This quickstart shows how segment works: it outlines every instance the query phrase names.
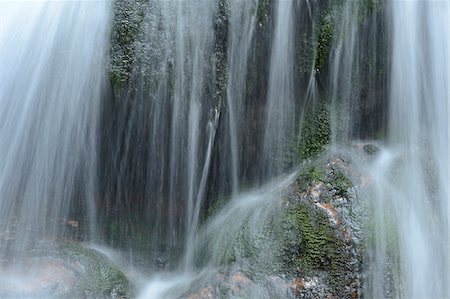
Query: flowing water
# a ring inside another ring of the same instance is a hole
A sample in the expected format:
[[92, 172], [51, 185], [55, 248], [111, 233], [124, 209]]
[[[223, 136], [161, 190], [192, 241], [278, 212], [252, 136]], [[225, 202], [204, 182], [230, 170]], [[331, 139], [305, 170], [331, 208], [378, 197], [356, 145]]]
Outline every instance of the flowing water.
[[373, 171], [378, 191], [375, 197], [375, 208], [374, 257], [372, 292], [374, 298], [385, 296], [382, 285], [384, 268], [389, 268], [393, 281], [393, 297], [414, 298], [446, 298], [450, 295], [448, 286], [449, 272], [448, 246], [449, 242], [449, 178], [448, 174], [449, 138], [449, 91], [448, 83], [450, 79], [449, 40], [449, 24], [450, 4], [445, 1], [394, 1], [388, 5], [391, 12], [389, 25], [392, 30], [391, 42], [392, 60], [390, 75], [388, 146], [387, 152], [382, 154]]
[[274, 1], [275, 11], [275, 21], [270, 62], [270, 75], [269, 75], [265, 129], [263, 153], [263, 160], [269, 177], [280, 168], [283, 147], [291, 139], [294, 132], [294, 107], [293, 78], [294, 66], [294, 45], [293, 41], [294, 35], [293, 29], [294, 23], [294, 1], [281, 1]]
[[[67, 238], [100, 242], [94, 248], [118, 263], [128, 273], [141, 269], [136, 280], [140, 298], [179, 298], [223, 275], [223, 260], [232, 257], [236, 267], [225, 271], [240, 281], [242, 268], [257, 275], [267, 266], [276, 267], [275, 245], [260, 235], [282, 206], [283, 192], [293, 183], [296, 173], [282, 176], [299, 160], [284, 161], [292, 145], [301, 143], [307, 112], [318, 103], [329, 103], [330, 151], [346, 153], [352, 144], [372, 142], [380, 149], [370, 160], [353, 155], [353, 166], [370, 179], [370, 186], [359, 195], [369, 209], [365, 233], [368, 252], [364, 276], [364, 295], [369, 298], [450, 298], [449, 221], [449, 155], [450, 9], [448, 1], [336, 1], [327, 6], [319, 1], [272, 0], [117, 1], [4, 1], [0, 3], [0, 291], [9, 283], [8, 267], [41, 241]], [[286, 292], [277, 293], [262, 283], [248, 284], [248, 298], [290, 297]], [[324, 54], [313, 47], [327, 39], [330, 33], [330, 51]], [[111, 86], [105, 84], [109, 73]]]
[[227, 86], [227, 100], [230, 147], [232, 171], [232, 193], [236, 195], [240, 188], [240, 163], [241, 157], [240, 150], [241, 146], [240, 135], [238, 131], [243, 125], [244, 102], [245, 96], [245, 85], [247, 77], [248, 62], [248, 58], [256, 24], [256, 17], [253, 13], [257, 8], [257, 1], [234, 1], [230, 3], [230, 25], [228, 63], [227, 63], [229, 70]]
[[95, 233], [95, 199], [97, 191], [97, 160], [98, 124], [101, 95], [105, 80], [106, 47], [110, 16], [107, 2], [81, 2], [9, 1], [1, 3], [0, 50], [0, 123], [1, 152], [0, 165], [0, 255], [1, 259], [18, 254], [39, 239], [60, 237], [69, 225], [75, 207], [82, 210], [85, 217], [83, 230], [86, 237]]
[[[331, 85], [333, 107], [331, 116], [332, 126], [332, 143], [337, 149], [355, 138], [381, 139], [383, 149], [376, 161], [360, 163], [363, 169], [373, 180], [371, 192], [363, 194], [372, 212], [368, 232], [369, 250], [370, 254], [367, 293], [370, 298], [448, 298], [450, 289], [446, 286], [449, 276], [448, 246], [449, 242], [448, 168], [449, 120], [449, 41], [443, 36], [449, 36], [449, 3], [445, 1], [386, 1], [384, 9], [385, 13], [376, 19], [369, 16], [369, 22], [361, 26], [361, 5], [353, 1], [349, 1], [344, 4], [340, 21], [342, 26], [335, 35], [336, 46], [332, 54]], [[376, 53], [385, 53], [384, 62], [377, 57]], [[374, 111], [378, 113], [369, 114], [363, 110]], [[381, 21], [383, 26], [376, 26]]]
[[[113, 246], [127, 247], [130, 253], [147, 251], [146, 260], [161, 258], [161, 254], [167, 253], [166, 262], [173, 266], [175, 262], [168, 257], [179, 252], [181, 248], [186, 248], [183, 266], [187, 269], [192, 268], [192, 251], [193, 233], [197, 230], [199, 215], [204, 204], [220, 110], [220, 102], [213, 97], [212, 91], [215, 75], [215, 47], [214, 22], [217, 6], [216, 1], [203, 2], [199, 1], [150, 1], [139, 8], [133, 17], [143, 16], [138, 28], [140, 36], [134, 47], [136, 59], [133, 64], [129, 81], [133, 88], [117, 91], [114, 102], [108, 104], [110, 109], [104, 115], [103, 130], [112, 135], [106, 135], [104, 154], [104, 173], [102, 193], [105, 198], [103, 226]], [[136, 9], [131, 2], [122, 2], [130, 9]], [[135, 20], [123, 19], [125, 25]]]
[[[246, 267], [257, 268], [257, 263], [269, 263], [273, 266], [275, 261], [270, 249], [273, 244], [261, 239], [262, 223], [282, 207], [283, 192], [295, 181], [296, 172], [283, 177], [275, 179], [271, 183], [254, 190], [238, 194], [231, 199], [228, 204], [218, 211], [204, 226], [197, 234], [196, 251], [196, 257], [202, 267], [194, 271], [187, 271], [156, 274], [151, 281], [140, 293], [139, 298], [177, 298], [191, 292], [193, 286], [207, 285], [219, 277], [223, 276], [221, 266], [223, 259], [227, 259], [229, 255], [234, 255], [238, 262], [245, 261], [249, 249], [240, 242], [245, 239], [259, 242], [259, 246], [255, 249], [257, 253], [255, 259]], [[244, 293], [251, 298], [273, 298], [274, 293], [270, 294], [265, 285], [253, 284]], [[286, 291], [282, 290], [277, 296], [284, 296]]]

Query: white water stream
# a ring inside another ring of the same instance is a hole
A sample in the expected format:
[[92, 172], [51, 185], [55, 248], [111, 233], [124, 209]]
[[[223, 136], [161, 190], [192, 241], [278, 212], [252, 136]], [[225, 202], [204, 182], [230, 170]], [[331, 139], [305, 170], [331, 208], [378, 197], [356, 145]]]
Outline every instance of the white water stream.
[[392, 44], [392, 61], [390, 77], [390, 113], [388, 129], [388, 150], [384, 151], [370, 170], [377, 191], [374, 197], [374, 239], [371, 295], [375, 298], [386, 297], [385, 286], [390, 283], [395, 298], [446, 298], [450, 296], [449, 277], [449, 146], [450, 56], [449, 38], [450, 34], [450, 5], [448, 1], [393, 1], [388, 5], [391, 12]]
[[41, 237], [55, 237], [64, 232], [73, 204], [84, 210], [86, 216], [84, 229], [92, 235], [95, 230], [95, 207], [97, 164], [98, 121], [101, 96], [105, 76], [106, 48], [109, 29], [110, 13], [108, 1], [66, 1], [62, 2], [38, 1], [1, 1], [0, 6], [0, 218], [0, 225], [1, 255], [17, 254], [17, 250], [25, 248]]

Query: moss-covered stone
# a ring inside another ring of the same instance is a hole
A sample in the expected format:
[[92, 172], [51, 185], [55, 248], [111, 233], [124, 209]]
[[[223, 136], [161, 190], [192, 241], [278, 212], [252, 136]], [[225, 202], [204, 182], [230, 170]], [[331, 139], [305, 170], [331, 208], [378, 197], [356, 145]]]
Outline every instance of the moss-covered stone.
[[271, 5], [270, 0], [259, 0], [258, 3], [256, 11], [256, 16], [258, 24], [262, 25], [262, 24], [266, 23], [269, 17], [270, 13], [270, 7]]
[[318, 30], [317, 37], [316, 55], [315, 66], [315, 70], [320, 70], [323, 66], [326, 60], [330, 50], [332, 43], [333, 39], [333, 35], [335, 20], [332, 9], [322, 17], [321, 23]]
[[65, 260], [82, 265], [85, 273], [80, 276], [80, 281], [77, 281], [76, 286], [70, 293], [75, 296], [83, 295], [88, 298], [131, 298], [134, 293], [133, 287], [131, 286], [123, 272], [120, 271], [117, 267], [107, 260], [107, 258], [98, 252], [81, 246], [75, 243], [63, 243], [60, 254]]
[[315, 157], [325, 150], [330, 141], [331, 132], [329, 118], [329, 107], [326, 103], [322, 103], [306, 112], [304, 119], [298, 147], [298, 153], [300, 160], [303, 160]]
[[330, 183], [336, 191], [337, 191], [338, 195], [346, 195], [347, 191], [353, 186], [352, 182], [341, 172], [337, 170], [336, 169], [333, 173], [333, 178], [330, 182]]
[[215, 231], [214, 240], [206, 242], [207, 246], [213, 244], [214, 248], [206, 248], [201, 256], [203, 260], [210, 252], [215, 252], [215, 263], [226, 273], [232, 269], [238, 269], [254, 282], [266, 281], [268, 277], [283, 277], [289, 280], [302, 279], [317, 281], [317, 285], [300, 293], [307, 298], [313, 293], [325, 294], [339, 298], [349, 298], [354, 295], [358, 296], [360, 261], [362, 248], [359, 244], [359, 223], [356, 219], [358, 209], [352, 201], [356, 193], [350, 191], [354, 186], [346, 172], [353, 173], [346, 162], [339, 158], [328, 156], [322, 156], [308, 163], [292, 185], [286, 189], [280, 204], [265, 208], [270, 212], [259, 214], [258, 218], [253, 218], [251, 213], [243, 223], [239, 222], [233, 229]]
[[125, 87], [130, 78], [135, 58], [135, 44], [143, 28], [142, 23], [144, 19], [147, 5], [145, 0], [118, 0], [114, 2], [114, 14], [111, 38], [109, 73], [109, 78], [112, 85], [118, 88]]
[[302, 171], [298, 176], [297, 179], [297, 183], [299, 187], [299, 190], [303, 192], [306, 191], [309, 186], [312, 182], [319, 182], [317, 181], [325, 182], [326, 180], [326, 175], [324, 171], [321, 167], [317, 166], [310, 166], [306, 171]]
[[[0, 283], [0, 297], [5, 298], [78, 298], [95, 299], [99, 298], [118, 299], [132, 298], [135, 294], [135, 289], [129, 282], [124, 273], [105, 256], [98, 251], [84, 247], [80, 243], [63, 241], [54, 242], [45, 240], [38, 242], [10, 261], [13, 270], [20, 278], [21, 288], [11, 288]], [[10, 271], [10, 265], [5, 263], [4, 268], [6, 272]]]
[[215, 70], [215, 90], [213, 98], [215, 107], [220, 111], [222, 104], [226, 98], [226, 87], [228, 79], [227, 62], [227, 49], [228, 37], [229, 19], [230, 11], [229, 0], [219, 0], [218, 5], [215, 22]]
[[[330, 226], [329, 219], [321, 212], [303, 203], [298, 202], [294, 207], [286, 211], [282, 216], [280, 225], [282, 226], [285, 234], [282, 238], [285, 265], [288, 271], [293, 271], [293, 274], [304, 275], [314, 275], [314, 271], [326, 271], [330, 273], [332, 277], [339, 277], [340, 273], [345, 273], [347, 270], [346, 265], [349, 260], [345, 252], [345, 242], [337, 237], [334, 229]], [[339, 284], [339, 281], [332, 281], [331, 284]]]

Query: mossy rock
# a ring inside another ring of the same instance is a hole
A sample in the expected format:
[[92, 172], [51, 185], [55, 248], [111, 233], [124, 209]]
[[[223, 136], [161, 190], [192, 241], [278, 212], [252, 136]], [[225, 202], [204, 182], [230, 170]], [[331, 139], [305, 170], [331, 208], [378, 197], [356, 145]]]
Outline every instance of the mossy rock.
[[302, 160], [308, 159], [316, 157], [325, 150], [330, 142], [331, 131], [329, 117], [329, 105], [324, 102], [312, 108], [306, 112], [304, 119], [298, 147], [298, 155], [301, 161]]
[[215, 82], [213, 98], [215, 108], [220, 111], [223, 104], [226, 98], [226, 86], [228, 78], [227, 62], [227, 53], [228, 35], [229, 25], [230, 7], [229, 0], [220, 0], [218, 3], [214, 29], [215, 33], [215, 56], [213, 62], [215, 65]]
[[131, 75], [133, 66], [135, 59], [136, 43], [139, 39], [143, 28], [142, 24], [144, 20], [147, 4], [142, 0], [116, 0], [114, 3], [114, 16], [111, 37], [109, 75], [110, 83], [117, 88], [125, 88], [127, 85]]
[[379, 153], [380, 149], [379, 147], [373, 144], [367, 144], [363, 145], [363, 150], [367, 155], [371, 156], [375, 156]]
[[[92, 249], [86, 248], [78, 243], [66, 242], [59, 243], [45, 242], [25, 252], [19, 257], [13, 258], [12, 265], [12, 270], [15, 275], [19, 271], [20, 280], [15, 280], [14, 284], [8, 285], [0, 276], [0, 297], [13, 298], [21, 297], [30, 298], [102, 298], [123, 299], [132, 298], [135, 293], [134, 287], [129, 282], [124, 273], [108, 260], [106, 256]], [[10, 266], [5, 265], [4, 270], [6, 279]]]
[[317, 37], [316, 55], [315, 68], [316, 70], [320, 70], [326, 62], [330, 49], [332, 45], [333, 38], [333, 34], [335, 23], [335, 18], [332, 10], [331, 10], [322, 17], [321, 23], [318, 30]]
[[259, 0], [258, 3], [256, 11], [256, 16], [258, 24], [262, 25], [266, 23], [268, 19], [270, 14], [271, 4], [270, 0]]
[[122, 299], [129, 298], [133, 295], [134, 291], [123, 272], [122, 272], [114, 265], [102, 254], [94, 250], [80, 246], [79, 244], [71, 243], [65, 243], [62, 247], [61, 255], [69, 261], [82, 265], [85, 271], [85, 275], [82, 275], [81, 279], [74, 290], [74, 295], [83, 294], [87, 298], [118, 298]]
[[[329, 219], [320, 211], [304, 203], [299, 202], [292, 208], [283, 213], [280, 224], [282, 226], [285, 233], [281, 240], [283, 243], [286, 270], [291, 271], [299, 275], [314, 275], [316, 271], [326, 271], [330, 273], [332, 277], [339, 277], [339, 275], [347, 271], [346, 265], [350, 259], [347, 255], [345, 250], [346, 244], [342, 239], [338, 238], [334, 229], [330, 224]], [[339, 281], [332, 281], [338, 287]]]

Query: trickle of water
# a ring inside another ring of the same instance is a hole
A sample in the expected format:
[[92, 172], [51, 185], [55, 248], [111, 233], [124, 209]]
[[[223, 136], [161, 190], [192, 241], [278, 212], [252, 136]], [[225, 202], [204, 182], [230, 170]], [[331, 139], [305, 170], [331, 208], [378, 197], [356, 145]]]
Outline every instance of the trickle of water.
[[268, 88], [263, 155], [263, 163], [268, 177], [279, 171], [281, 164], [281, 159], [284, 147], [292, 137], [294, 132], [295, 108], [295, 102], [293, 90], [294, 70], [294, 1], [289, 1], [279, 0], [275, 2], [275, 27], [271, 51], [269, 82]]
[[248, 62], [248, 57], [250, 53], [250, 48], [255, 28], [256, 18], [254, 12], [257, 8], [257, 1], [230, 1], [230, 21], [228, 49], [228, 64], [227, 101], [230, 145], [232, 174], [232, 191], [235, 195], [239, 190], [240, 186], [240, 161], [242, 157], [240, 153], [241, 141], [240, 130], [245, 120], [243, 116], [245, 100], [245, 92], [247, 76]]

